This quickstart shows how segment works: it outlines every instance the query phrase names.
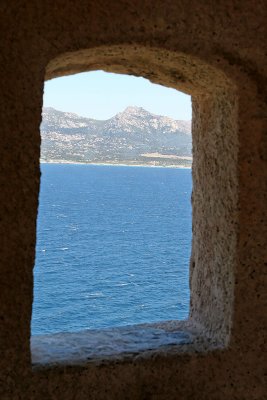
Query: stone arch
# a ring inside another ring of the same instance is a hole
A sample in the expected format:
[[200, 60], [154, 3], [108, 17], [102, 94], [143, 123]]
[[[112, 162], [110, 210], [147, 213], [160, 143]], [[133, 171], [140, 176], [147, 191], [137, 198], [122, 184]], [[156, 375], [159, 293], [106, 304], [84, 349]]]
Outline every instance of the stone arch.
[[47, 66], [45, 76], [46, 80], [66, 75], [95, 70], [139, 76], [146, 78], [155, 83], [174, 88], [192, 95], [193, 127], [193, 194], [192, 198], [193, 218], [193, 240], [190, 273], [190, 284], [191, 294], [190, 317], [186, 325], [195, 327], [204, 335], [225, 345], [230, 341], [233, 303], [233, 292], [236, 234], [235, 228], [237, 200], [237, 155], [238, 151], [237, 128], [237, 98], [234, 84], [222, 71], [191, 55], [138, 45], [113, 45], [80, 50], [61, 54], [50, 61]]
[[123, 44], [119, 45], [102, 46], [70, 52], [63, 53], [50, 60], [47, 65], [45, 75], [46, 80], [67, 75], [88, 71], [97, 70], [102, 70], [109, 72], [141, 76], [155, 83], [174, 88], [187, 93], [193, 96], [213, 94], [221, 90], [233, 90], [233, 83], [226, 75], [223, 71], [192, 55], [159, 48], [152, 47], [141, 44]]

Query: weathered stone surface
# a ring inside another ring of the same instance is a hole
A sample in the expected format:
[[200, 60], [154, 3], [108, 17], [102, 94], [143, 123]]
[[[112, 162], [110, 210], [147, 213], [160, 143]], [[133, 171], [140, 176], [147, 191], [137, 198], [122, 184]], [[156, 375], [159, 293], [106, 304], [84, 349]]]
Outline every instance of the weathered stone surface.
[[[265, 1], [239, 1], [209, 2], [202, 0], [184, 1], [119, 0], [115, 2], [83, 0], [70, 1], [54, 0], [19, 0], [12, 2], [2, 2], [0, 6], [0, 74], [0, 118], [1, 122], [0, 185], [1, 282], [0, 287], [0, 399], [7, 399], [187, 399], [237, 399], [262, 400], [266, 398], [264, 347], [266, 343], [266, 216], [267, 193], [266, 143], [266, 66], [266, 21], [267, 7]], [[188, 324], [202, 335], [211, 346], [180, 352], [153, 352], [145, 356], [107, 362], [99, 365], [52, 367], [31, 371], [30, 328], [36, 219], [39, 185], [40, 122], [44, 79], [77, 72], [96, 69], [144, 76], [152, 81], [185, 91], [193, 96], [193, 146], [194, 150], [193, 241], [191, 264], [191, 312]]]
[[181, 329], [182, 323], [175, 321], [164, 322], [166, 323], [154, 324], [146, 324], [112, 328], [106, 328], [102, 330], [86, 330], [74, 333], [62, 333], [43, 335], [36, 335], [31, 337], [32, 362], [35, 367], [58, 365], [83, 365], [89, 361], [116, 359], [120, 360], [141, 354], [146, 352], [155, 350], [166, 351], [166, 348], [171, 347], [174, 351], [183, 344], [190, 345], [194, 340], [193, 335], [188, 332]]

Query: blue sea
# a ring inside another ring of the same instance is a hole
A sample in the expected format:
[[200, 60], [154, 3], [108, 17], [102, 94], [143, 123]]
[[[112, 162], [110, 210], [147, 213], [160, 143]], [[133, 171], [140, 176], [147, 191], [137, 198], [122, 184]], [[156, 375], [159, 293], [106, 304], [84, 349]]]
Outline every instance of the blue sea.
[[130, 325], [138, 323], [187, 319], [189, 307], [189, 262], [191, 246], [191, 200], [192, 182], [190, 169], [160, 168], [94, 165], [42, 164], [42, 171], [37, 230], [36, 258], [34, 272], [34, 298], [32, 320], [32, 334], [63, 332], [74, 332], [78, 330]]

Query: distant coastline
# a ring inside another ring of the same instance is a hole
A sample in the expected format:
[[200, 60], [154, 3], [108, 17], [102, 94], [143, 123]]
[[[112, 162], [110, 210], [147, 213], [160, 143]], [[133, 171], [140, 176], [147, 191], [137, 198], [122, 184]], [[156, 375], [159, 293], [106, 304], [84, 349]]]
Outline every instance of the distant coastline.
[[115, 163], [99, 163], [81, 162], [77, 162], [65, 160], [50, 160], [48, 161], [40, 160], [41, 165], [42, 164], [66, 164], [83, 165], [104, 166], [109, 166], [120, 167], [118, 166], [125, 167], [138, 167], [159, 168], [165, 168], [186, 169], [191, 169], [192, 167], [193, 166], [179, 165], [163, 165], [143, 164], [135, 164]]
[[50, 163], [80, 164], [128, 166], [171, 168], [190, 168], [192, 161], [192, 146], [191, 121], [178, 121], [162, 116], [154, 115], [139, 107], [132, 106], [106, 121], [93, 120], [69, 113], [62, 112], [51, 108], [44, 108], [41, 129], [42, 144], [41, 149], [41, 160]]

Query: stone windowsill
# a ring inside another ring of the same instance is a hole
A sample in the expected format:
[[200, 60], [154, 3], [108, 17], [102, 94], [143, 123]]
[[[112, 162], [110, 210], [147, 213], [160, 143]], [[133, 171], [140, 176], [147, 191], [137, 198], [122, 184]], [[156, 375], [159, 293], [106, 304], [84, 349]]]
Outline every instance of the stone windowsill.
[[183, 345], [191, 345], [195, 335], [187, 329], [186, 322], [176, 321], [169, 321], [161, 323], [144, 324], [98, 330], [87, 330], [71, 333], [61, 333], [31, 336], [32, 365], [35, 367], [57, 365], [79, 365], [97, 360], [120, 359], [142, 353], [180, 347]]

